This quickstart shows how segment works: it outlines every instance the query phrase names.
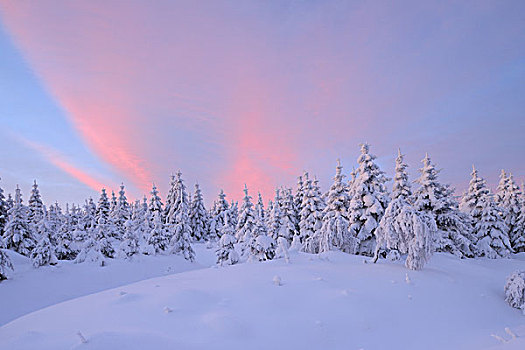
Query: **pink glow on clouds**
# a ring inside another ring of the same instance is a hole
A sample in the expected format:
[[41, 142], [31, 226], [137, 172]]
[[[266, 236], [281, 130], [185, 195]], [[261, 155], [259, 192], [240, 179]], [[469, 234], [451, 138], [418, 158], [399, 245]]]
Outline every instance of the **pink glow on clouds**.
[[[148, 190], [152, 181], [167, 184], [169, 174], [181, 168], [188, 182], [200, 181], [212, 193], [223, 187], [231, 198], [239, 198], [246, 182], [253, 196], [259, 189], [268, 200], [277, 184], [294, 184], [296, 175], [306, 170], [331, 168], [338, 157], [356, 159], [359, 142], [371, 142], [377, 155], [429, 139], [440, 130], [418, 122], [450, 95], [468, 91], [485, 78], [487, 66], [472, 64], [472, 57], [484, 56], [479, 47], [491, 47], [490, 52], [499, 52], [500, 35], [481, 35], [482, 46], [464, 40], [479, 32], [479, 23], [466, 21], [463, 11], [483, 18], [494, 11], [489, 2], [480, 6], [418, 2], [403, 6], [374, 2], [357, 3], [340, 1], [312, 2], [190, 1], [186, 2], [156, 1], [74, 1], [32, 2], [0, 0], [0, 14], [4, 24], [29, 63], [93, 151], [143, 191]], [[418, 161], [423, 154], [415, 154]]]
[[24, 138], [19, 135], [12, 134], [19, 142], [34, 150], [56, 167], [97, 192], [104, 188], [116, 188], [118, 187], [106, 180], [98, 179], [96, 175], [90, 174], [89, 172], [74, 165], [63, 155], [59, 152], [52, 148], [47, 146]]

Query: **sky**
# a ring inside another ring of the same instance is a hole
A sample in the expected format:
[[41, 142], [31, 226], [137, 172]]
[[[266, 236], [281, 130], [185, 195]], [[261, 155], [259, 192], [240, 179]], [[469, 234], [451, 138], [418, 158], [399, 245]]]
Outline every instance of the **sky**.
[[297, 176], [305, 170], [317, 176], [324, 190], [328, 188], [335, 171], [336, 160], [340, 157], [347, 176], [356, 162], [361, 142], [368, 142], [380, 165], [391, 178], [398, 147], [405, 154], [413, 180], [426, 152], [441, 170], [440, 180], [457, 188], [457, 195], [467, 187], [473, 163], [490, 185], [496, 186], [501, 168], [513, 173], [518, 183], [525, 180], [525, 1], [190, 1], [18, 1], [0, 0], [0, 186], [10, 193], [19, 183], [27, 201], [32, 182], [37, 179], [45, 201], [82, 203], [88, 196], [96, 199], [102, 186], [114, 191], [124, 182], [130, 199], [140, 198], [155, 183], [165, 195], [171, 174], [180, 170], [190, 191], [198, 181], [209, 204], [222, 187], [230, 199], [240, 199], [246, 183], [253, 196], [259, 190], [268, 201], [277, 185], [295, 186]]

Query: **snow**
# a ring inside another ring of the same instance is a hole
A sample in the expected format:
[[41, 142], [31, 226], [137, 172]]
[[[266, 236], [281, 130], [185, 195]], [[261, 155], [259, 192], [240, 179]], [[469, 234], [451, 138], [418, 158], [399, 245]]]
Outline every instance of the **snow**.
[[145, 256], [137, 260], [109, 260], [108, 266], [102, 268], [93, 263], [76, 264], [63, 262], [57, 267], [32, 268], [28, 259], [9, 251], [15, 267], [11, 279], [0, 283], [0, 349], [183, 349], [384, 349], [525, 349], [525, 318], [520, 311], [505, 304], [503, 287], [508, 276], [525, 265], [525, 253], [514, 255], [512, 259], [461, 259], [445, 253], [437, 253], [422, 271], [408, 271], [400, 261], [379, 260], [378, 264], [363, 264], [363, 257], [334, 251], [316, 255], [290, 251], [290, 264], [283, 259], [209, 268], [215, 261], [214, 250], [205, 248], [204, 244], [195, 244], [197, 261], [192, 263], [179, 256]]

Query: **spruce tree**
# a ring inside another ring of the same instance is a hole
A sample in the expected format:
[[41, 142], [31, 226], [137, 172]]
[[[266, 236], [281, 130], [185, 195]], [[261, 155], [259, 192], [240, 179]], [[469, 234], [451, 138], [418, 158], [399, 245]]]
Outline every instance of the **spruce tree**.
[[295, 237], [298, 237], [297, 226], [297, 214], [295, 211], [294, 203], [294, 199], [291, 188], [283, 188], [280, 193], [282, 201], [281, 210], [283, 217], [282, 228], [281, 233], [281, 237], [285, 237], [289, 246]]
[[268, 232], [270, 236], [275, 240], [279, 237], [287, 234], [284, 227], [283, 228], [284, 222], [284, 214], [281, 209], [280, 201], [280, 190], [276, 188], [275, 192], [275, 196], [271, 206], [271, 211], [268, 216]]
[[[151, 219], [156, 218], [154, 219], [159, 218], [163, 221], [163, 212], [162, 210], [163, 204], [159, 195], [159, 193], [155, 184], [153, 184], [151, 194], [150, 203], [148, 208], [149, 210], [149, 214]], [[159, 215], [156, 215], [158, 211]]]
[[44, 216], [44, 207], [38, 187], [36, 180], [35, 180], [32, 188], [31, 195], [28, 202], [28, 210], [29, 208], [28, 214], [29, 226], [32, 231], [36, 233], [36, 227]]
[[8, 213], [9, 211], [14, 205], [14, 200], [11, 194], [12, 193], [9, 193], [7, 198], [6, 201], [6, 209]]
[[496, 203], [500, 206], [503, 220], [508, 230], [508, 235], [514, 251], [520, 251], [524, 249], [523, 244], [524, 237], [523, 236], [525, 229], [520, 221], [520, 216], [522, 209], [521, 196], [521, 192], [519, 188], [516, 184], [512, 175], [512, 174], [507, 175], [502, 169], [501, 179], [496, 194]]
[[451, 253], [461, 258], [474, 256], [471, 228], [469, 224], [470, 218], [459, 210], [459, 206], [453, 195], [454, 190], [450, 186], [442, 184], [438, 181], [438, 171], [432, 163], [427, 153], [423, 161], [423, 167], [420, 169], [421, 175], [416, 182], [420, 185], [414, 194], [412, 200], [414, 208], [418, 211], [430, 214], [434, 217], [438, 230], [435, 245], [436, 251]]
[[110, 212], [110, 203], [104, 187], [101, 191], [101, 193], [96, 210], [95, 217], [97, 224], [99, 220], [101, 220], [105, 223], [108, 220]]
[[8, 221], [6, 225], [3, 238], [8, 249], [12, 249], [21, 254], [27, 256], [29, 256], [36, 244], [35, 238], [33, 236], [28, 224], [27, 213], [26, 209], [23, 205], [21, 192], [19, 187], [17, 186], [15, 193], [15, 198], [13, 206], [8, 213]]
[[518, 253], [521, 252], [525, 252], [525, 190], [523, 182], [521, 188], [522, 190], [520, 200], [520, 213], [518, 217], [516, 225], [517, 229], [516, 230], [511, 238], [512, 240], [511, 242], [514, 252]]
[[209, 230], [210, 234], [210, 240], [214, 241], [218, 240], [221, 236], [222, 229], [227, 219], [232, 227], [233, 225], [230, 214], [230, 206], [225, 198], [226, 196], [223, 190], [221, 189], [217, 199], [214, 203], [210, 216], [211, 217]]
[[299, 226], [299, 239], [303, 250], [307, 249], [306, 244], [307, 240], [315, 234], [322, 226], [322, 214], [324, 207], [321, 198], [321, 193], [315, 185], [314, 181], [308, 178], [308, 176], [303, 176], [303, 185], [302, 196], [303, 200], [301, 207]]
[[5, 228], [6, 223], [8, 218], [8, 206], [5, 198], [3, 189], [0, 186], [0, 240]]
[[55, 215], [56, 219], [52, 220], [57, 222], [53, 226], [51, 233], [52, 241], [55, 246], [55, 251], [56, 257], [60, 260], [72, 260], [75, 258], [76, 254], [74, 241], [75, 239], [73, 235], [74, 231], [68, 209], [64, 215], [59, 215], [60, 209], [57, 202], [54, 207], [56, 208], [48, 214]]
[[462, 200], [461, 209], [471, 216], [473, 224], [473, 234], [476, 240], [476, 252], [478, 256], [484, 256], [489, 258], [508, 257], [511, 251], [511, 246], [507, 234], [507, 228], [503, 220], [500, 209], [495, 202], [493, 197], [486, 185], [485, 180], [479, 176], [477, 171], [474, 167], [468, 189]]
[[203, 199], [201, 191], [199, 185], [195, 183], [195, 192], [191, 203], [190, 210], [190, 216], [191, 230], [192, 238], [197, 241], [209, 241], [209, 219], [208, 214], [205, 208]]
[[3, 280], [7, 279], [8, 270], [14, 270], [13, 264], [12, 263], [9, 257], [3, 250], [4, 247], [5, 249], [5, 244], [1, 235], [0, 236], [0, 282]]
[[162, 218], [162, 213], [159, 211], [150, 212], [152, 216], [151, 221], [151, 229], [146, 243], [154, 250], [150, 253], [157, 254], [167, 251], [169, 242], [169, 237]]
[[351, 235], [349, 229], [349, 224], [348, 211], [350, 199], [345, 183], [343, 182], [344, 176], [342, 173], [342, 167], [338, 159], [333, 183], [326, 195], [327, 204], [322, 213], [322, 224], [321, 229], [316, 231], [306, 240], [305, 251], [311, 253], [317, 253], [326, 252], [332, 250], [340, 250], [348, 252], [355, 252], [355, 240]]
[[250, 243], [255, 234], [257, 227], [257, 213], [255, 212], [253, 203], [251, 201], [252, 196], [249, 196], [247, 187], [245, 184], [243, 202], [241, 206], [239, 216], [239, 220], [236, 227], [236, 236], [237, 242], [242, 243], [245, 245]]
[[51, 239], [51, 233], [48, 220], [46, 217], [42, 217], [36, 227], [39, 237], [39, 241], [36, 246], [31, 253], [31, 257], [32, 263], [34, 267], [38, 267], [46, 265], [54, 265], [58, 263], [58, 259], [55, 253], [55, 247], [52, 246]]
[[421, 269], [425, 263], [429, 260], [434, 250], [433, 243], [438, 230], [433, 216], [423, 211], [416, 211], [409, 201], [412, 194], [411, 188], [406, 170], [407, 166], [404, 162], [404, 157], [399, 150], [396, 160], [395, 173], [392, 196], [392, 200], [389, 204], [375, 232], [376, 238], [376, 247], [374, 257], [375, 263], [383, 251], [390, 260], [396, 260], [400, 258], [402, 254], [408, 254], [407, 259], [405, 263], [408, 268], [416, 270]]
[[375, 248], [375, 231], [378, 226], [381, 219], [388, 204], [389, 200], [385, 184], [389, 180], [384, 173], [374, 161], [377, 157], [369, 153], [369, 144], [361, 144], [361, 155], [357, 158], [358, 165], [357, 174], [350, 190], [351, 196], [349, 207], [349, 213], [350, 231], [352, 235], [356, 240], [356, 249], [355, 253], [365, 255], [372, 255]]
[[176, 222], [176, 218], [177, 214], [180, 210], [180, 205], [188, 205], [189, 202], [185, 184], [184, 183], [182, 178], [182, 174], [179, 170], [174, 180], [172, 180], [172, 187], [170, 188], [170, 192], [166, 200], [166, 205], [164, 211], [165, 223], [168, 225], [174, 224]]
[[129, 259], [138, 254], [140, 250], [139, 244], [140, 238], [142, 234], [141, 229], [141, 217], [140, 216], [141, 209], [138, 205], [133, 208], [131, 216], [124, 224], [125, 231], [123, 235], [122, 240], [119, 246], [118, 256], [121, 258]]
[[191, 235], [192, 235], [190, 218], [189, 213], [189, 201], [185, 186], [182, 180], [180, 172], [177, 175], [176, 188], [180, 193], [177, 197], [178, 202], [172, 205], [166, 219], [167, 226], [170, 236], [170, 245], [172, 253], [181, 254], [185, 257], [184, 258], [191, 261], [195, 261], [195, 253], [191, 244]]
[[125, 188], [124, 184], [121, 184], [118, 198], [114, 207], [111, 213], [111, 218], [114, 224], [117, 231], [117, 238], [120, 239], [122, 238], [125, 232], [126, 228], [125, 226], [127, 221], [131, 218], [131, 208], [125, 194]]
[[235, 264], [239, 262], [239, 256], [235, 249], [236, 240], [234, 236], [234, 230], [233, 226], [229, 222], [227, 218], [221, 228], [221, 237], [218, 243], [218, 248], [216, 249], [217, 261], [217, 265], [221, 266], [225, 265], [231, 265]]

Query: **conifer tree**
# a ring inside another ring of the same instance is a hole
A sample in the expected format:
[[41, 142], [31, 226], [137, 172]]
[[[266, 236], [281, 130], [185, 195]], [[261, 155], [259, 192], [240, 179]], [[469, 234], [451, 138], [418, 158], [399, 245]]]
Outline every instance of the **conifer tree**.
[[279, 237], [287, 234], [285, 228], [283, 228], [284, 220], [284, 214], [281, 209], [280, 202], [281, 202], [280, 197], [280, 190], [276, 188], [275, 193], [275, 201], [270, 203], [272, 203], [271, 207], [271, 211], [268, 216], [268, 228], [269, 234], [275, 241]]
[[296, 234], [300, 239], [300, 228], [299, 223], [301, 219], [302, 203], [303, 203], [304, 195], [305, 185], [309, 180], [308, 178], [309, 174], [305, 171], [302, 176], [298, 177], [296, 192], [294, 196], [294, 210], [295, 218], [294, 222], [296, 223]]
[[191, 244], [191, 235], [192, 235], [190, 218], [189, 213], [189, 201], [185, 186], [182, 180], [180, 172], [177, 175], [177, 184], [176, 188], [180, 192], [177, 198], [178, 202], [173, 204], [171, 207], [166, 220], [170, 237], [170, 245], [172, 253], [181, 253], [186, 260], [195, 261], [195, 253]]
[[9, 193], [7, 198], [6, 201], [6, 209], [8, 213], [9, 211], [14, 205], [14, 200], [11, 194], [12, 193]]
[[264, 222], [265, 220], [265, 215], [264, 202], [262, 198], [262, 196], [260, 192], [258, 192], [258, 200], [256, 205], [255, 206], [256, 215], [257, 215], [259, 221]]
[[238, 206], [238, 202], [232, 200], [230, 204], [229, 211], [228, 211], [230, 226], [235, 227], [237, 226], [239, 214]]
[[287, 241], [289, 246], [292, 241], [293, 241], [294, 237], [298, 237], [298, 233], [296, 229], [298, 225], [296, 219], [297, 221], [297, 215], [295, 211], [294, 203], [294, 199], [291, 188], [283, 188], [281, 191], [281, 201], [282, 199], [281, 211], [283, 216], [282, 227], [284, 228], [281, 232], [281, 237], [284, 237]]
[[17, 186], [15, 193], [15, 198], [13, 206], [8, 213], [8, 221], [6, 225], [3, 238], [8, 249], [12, 249], [21, 254], [27, 256], [29, 256], [36, 244], [35, 238], [33, 236], [28, 225], [27, 212], [23, 206], [20, 188]]
[[139, 243], [140, 239], [142, 235], [142, 228], [143, 218], [141, 218], [141, 209], [139, 205], [133, 207], [131, 217], [127, 219], [124, 225], [125, 229], [122, 241], [119, 246], [118, 256], [122, 258], [128, 259], [138, 254], [140, 250]]
[[195, 184], [195, 192], [191, 203], [190, 212], [190, 218], [192, 238], [197, 241], [203, 240], [208, 241], [209, 237], [208, 236], [210, 228], [209, 227], [209, 221], [208, 214], [204, 206], [204, 202], [200, 188], [198, 184]]
[[461, 258], [474, 256], [471, 229], [469, 224], [470, 218], [463, 213], [459, 211], [459, 207], [453, 195], [454, 190], [447, 185], [441, 184], [438, 180], [438, 172], [427, 154], [423, 160], [423, 166], [420, 170], [421, 175], [416, 182], [420, 185], [414, 194], [412, 200], [414, 208], [418, 211], [425, 212], [432, 215], [435, 219], [438, 230], [435, 245], [436, 250], [438, 251], [451, 253]]
[[36, 227], [44, 216], [44, 207], [38, 187], [36, 180], [35, 180], [32, 188], [31, 195], [28, 202], [28, 210], [29, 208], [28, 214], [29, 226], [32, 231], [36, 233]]
[[3, 189], [0, 186], [0, 241], [2, 235], [4, 231], [4, 229], [8, 219], [8, 206], [5, 198]]
[[99, 220], [101, 220], [105, 223], [108, 220], [110, 212], [110, 203], [104, 187], [101, 191], [101, 193], [96, 210], [95, 217], [97, 224]]
[[501, 176], [496, 195], [496, 203], [500, 206], [503, 220], [508, 230], [508, 235], [514, 251], [520, 251], [524, 249], [523, 237], [525, 228], [520, 223], [520, 216], [522, 209], [521, 196], [521, 192], [519, 188], [516, 184], [512, 175], [513, 174], [506, 175], [506, 173], [502, 170]]
[[182, 179], [182, 174], [179, 170], [176, 176], [172, 183], [169, 196], [166, 201], [166, 205], [164, 210], [165, 216], [165, 223], [168, 225], [175, 223], [177, 214], [180, 210], [180, 205], [188, 205], [189, 202], [185, 184]]
[[[175, 206], [178, 201], [178, 197], [180, 192], [180, 188], [177, 188], [177, 177], [172, 173], [171, 177], [170, 178], [170, 182], [167, 196], [166, 197], [165, 205], [163, 211], [163, 219], [167, 218], [169, 214], [172, 207], [173, 206]], [[180, 176], [180, 170], [176, 175]]]
[[385, 184], [389, 180], [384, 173], [374, 161], [377, 157], [369, 153], [369, 144], [361, 144], [361, 155], [357, 158], [358, 165], [357, 174], [350, 190], [351, 196], [349, 207], [349, 214], [350, 231], [352, 235], [356, 240], [356, 253], [370, 256], [374, 252], [375, 246], [375, 231], [378, 226], [381, 219], [388, 204], [389, 200]]
[[101, 223], [95, 223], [96, 218], [92, 217], [93, 222], [88, 226], [88, 231], [86, 235], [87, 239], [85, 240], [81, 250], [77, 256], [74, 261], [75, 263], [90, 262], [96, 262], [100, 266], [106, 266], [107, 252], [112, 250], [109, 246], [109, 240], [103, 234], [101, 230], [105, 226], [102, 223], [103, 218], [100, 217]]
[[476, 252], [478, 256], [484, 256], [489, 258], [508, 257], [511, 251], [511, 246], [507, 234], [507, 228], [501, 215], [501, 210], [496, 204], [492, 195], [487, 187], [484, 179], [479, 176], [477, 171], [474, 167], [468, 189], [462, 200], [461, 208], [470, 215], [473, 221], [473, 233], [476, 240]]
[[42, 217], [36, 227], [39, 237], [39, 241], [36, 246], [31, 253], [31, 257], [32, 263], [34, 267], [38, 267], [46, 265], [54, 265], [58, 263], [58, 259], [55, 253], [55, 247], [53, 247], [50, 239], [51, 233], [48, 220], [46, 217]]
[[114, 190], [112, 190], [110, 202], [109, 212], [110, 214], [115, 211], [118, 204], [117, 198], [115, 194]]
[[154, 250], [149, 254], [157, 254], [165, 252], [168, 248], [169, 240], [169, 236], [162, 219], [162, 215], [160, 211], [153, 211], [153, 215], [151, 219], [151, 230], [148, 237], [146, 244]]
[[14, 268], [12, 263], [9, 257], [3, 250], [4, 247], [5, 249], [5, 244], [1, 235], [0, 236], [0, 282], [3, 280], [7, 279], [7, 271], [10, 270], [14, 270]]
[[[160, 218], [163, 222], [162, 217], [163, 219], [163, 212], [162, 210], [163, 204], [159, 195], [159, 193], [155, 184], [153, 184], [151, 194], [150, 202], [149, 206], [150, 218]], [[157, 211], [160, 215], [156, 215]]]
[[395, 174], [393, 187], [392, 200], [387, 207], [378, 227], [375, 232], [376, 238], [376, 247], [374, 257], [374, 262], [377, 261], [381, 251], [384, 251], [389, 259], [396, 260], [400, 258], [402, 254], [408, 254], [407, 259], [405, 263], [408, 268], [416, 270], [421, 269], [425, 263], [429, 260], [434, 250], [433, 243], [438, 230], [433, 216], [423, 211], [416, 211], [409, 201], [412, 193], [406, 170], [407, 166], [404, 162], [404, 157], [399, 150], [396, 160]]
[[241, 206], [239, 216], [239, 220], [236, 227], [236, 236], [237, 242], [245, 244], [249, 244], [254, 236], [257, 228], [257, 219], [256, 214], [253, 203], [251, 201], [252, 196], [249, 196], [247, 187], [245, 184], [243, 202]]
[[300, 230], [299, 235], [300, 242], [303, 250], [310, 250], [305, 246], [308, 239], [314, 235], [322, 226], [322, 214], [324, 207], [321, 198], [321, 193], [315, 185], [314, 180], [309, 179], [308, 176], [303, 176], [303, 195], [302, 193], [303, 200], [301, 207], [299, 226]]
[[322, 225], [321, 229], [314, 232], [312, 236], [307, 239], [305, 247], [305, 251], [311, 253], [317, 253], [326, 252], [332, 250], [342, 250], [348, 252], [355, 252], [355, 239], [351, 235], [349, 229], [348, 210], [350, 200], [347, 189], [343, 180], [342, 167], [339, 160], [338, 160], [333, 183], [326, 195], [327, 204], [323, 211], [322, 218]]
[[517, 253], [521, 252], [525, 252], [525, 190], [523, 182], [521, 188], [522, 190], [520, 200], [520, 213], [517, 220], [516, 226], [517, 228], [511, 238], [512, 240], [511, 242], [513, 250]]
[[229, 203], [226, 201], [224, 192], [221, 188], [218, 198], [215, 202], [210, 216], [211, 217], [210, 224], [210, 240], [215, 241], [219, 239], [221, 235], [222, 231], [222, 227], [227, 219], [232, 227], [233, 225], [233, 220], [231, 220]]
[[227, 217], [224, 223], [221, 227], [222, 230], [221, 237], [218, 243], [218, 247], [216, 251], [217, 259], [217, 265], [223, 266], [224, 265], [231, 265], [235, 264], [239, 262], [239, 256], [235, 249], [234, 245], [236, 242], [234, 235], [234, 228], [230, 223]]
[[67, 209], [65, 215], [59, 215], [60, 209], [57, 202], [49, 215], [55, 215], [54, 223], [49, 231], [51, 235], [53, 244], [55, 245], [55, 255], [60, 260], [73, 260], [76, 255], [73, 232], [74, 234], [74, 229]]
[[125, 226], [127, 221], [131, 218], [131, 208], [125, 194], [125, 188], [124, 184], [121, 184], [118, 198], [112, 212], [111, 213], [111, 217], [117, 231], [117, 238], [122, 238], [125, 232], [126, 228]]

